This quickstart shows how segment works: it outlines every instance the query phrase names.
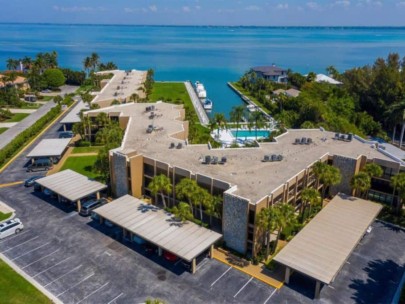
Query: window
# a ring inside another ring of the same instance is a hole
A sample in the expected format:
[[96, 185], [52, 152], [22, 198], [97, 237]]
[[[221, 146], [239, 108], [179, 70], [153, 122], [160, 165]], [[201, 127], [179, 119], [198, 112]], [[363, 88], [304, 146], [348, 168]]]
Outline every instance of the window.
[[389, 179], [394, 175], [395, 175], [396, 172], [397, 171], [392, 168], [390, 168], [382, 166], [383, 172], [382, 178], [385, 179]]
[[144, 174], [150, 176], [152, 176], [153, 178], [154, 174], [154, 168], [153, 166], [148, 164], [144, 164]]
[[249, 224], [254, 224], [255, 218], [255, 211], [253, 210], [249, 210]]

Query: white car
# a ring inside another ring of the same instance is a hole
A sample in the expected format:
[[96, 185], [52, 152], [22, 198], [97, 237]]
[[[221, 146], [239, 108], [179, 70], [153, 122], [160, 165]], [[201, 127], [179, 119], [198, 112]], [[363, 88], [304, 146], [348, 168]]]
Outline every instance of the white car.
[[16, 218], [17, 219], [12, 219], [7, 221], [0, 224], [0, 239], [2, 239], [6, 237], [14, 234], [18, 234], [24, 227], [20, 219]]

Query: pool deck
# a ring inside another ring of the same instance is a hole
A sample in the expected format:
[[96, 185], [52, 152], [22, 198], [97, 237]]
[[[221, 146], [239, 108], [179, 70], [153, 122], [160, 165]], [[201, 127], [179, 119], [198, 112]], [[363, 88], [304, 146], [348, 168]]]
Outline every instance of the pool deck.
[[[237, 137], [232, 134], [232, 132], [236, 132], [236, 129], [220, 129], [220, 130], [218, 135], [218, 130], [214, 130], [211, 134], [212, 137], [220, 142], [224, 145], [230, 145], [235, 142], [236, 138]], [[254, 136], [247, 136], [239, 134], [238, 135], [238, 140], [242, 141], [247, 140], [255, 140], [256, 138], [255, 134], [255, 130], [252, 129], [250, 132], [249, 130], [242, 128], [240, 128], [238, 132], [249, 132]], [[271, 132], [271, 130], [267, 129], [259, 129], [256, 131], [261, 132], [265, 131], [267, 132]], [[258, 134], [258, 139], [263, 137]]]

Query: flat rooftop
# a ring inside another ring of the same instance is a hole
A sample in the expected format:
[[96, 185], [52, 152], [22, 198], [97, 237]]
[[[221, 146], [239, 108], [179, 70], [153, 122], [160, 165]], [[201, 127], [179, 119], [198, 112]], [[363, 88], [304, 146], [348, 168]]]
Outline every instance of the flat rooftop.
[[65, 139], [67, 138], [63, 139], [44, 139], [40, 141], [35, 147], [27, 156], [29, 158], [52, 157], [61, 157], [64, 152], [69, 144], [71, 140], [71, 138]]
[[77, 201], [107, 188], [107, 186], [99, 182], [92, 180], [87, 177], [72, 170], [68, 169], [45, 177], [37, 180], [36, 182], [40, 185], [52, 191], [73, 202]]
[[[209, 149], [208, 145], [185, 145], [183, 141], [173, 138], [173, 134], [180, 132], [184, 129], [183, 123], [180, 119], [180, 108], [174, 104], [160, 103], [148, 103], [119, 105], [87, 112], [96, 114], [100, 112], [112, 113], [130, 117], [130, 119], [122, 145], [123, 153], [127, 150], [131, 150], [150, 158], [203, 175], [211, 177], [237, 186], [236, 194], [250, 199], [253, 204], [264, 197], [315, 162], [327, 154], [355, 158], [364, 155], [369, 159], [379, 159], [395, 161], [369, 145], [353, 139], [350, 143], [333, 139], [336, 133], [323, 131], [318, 129], [304, 130], [290, 130], [277, 138], [277, 142], [271, 143], [261, 143], [259, 148]], [[207, 155], [220, 157], [227, 156], [227, 163], [223, 165], [202, 165], [202, 159]], [[283, 160], [279, 162], [262, 162], [264, 155], [279, 154], [283, 155]], [[295, 138], [308, 137], [312, 138], [313, 143], [309, 145], [294, 145]], [[145, 107], [155, 105], [155, 113], [160, 116], [152, 121], [149, 117], [150, 113], [145, 113]], [[146, 131], [148, 125], [152, 123], [157, 127], [163, 127], [163, 129], [149, 134]], [[171, 142], [176, 143], [183, 143], [183, 149], [169, 149]]]
[[114, 70], [111, 71], [105, 71], [97, 73], [99, 74], [105, 74], [112, 73], [114, 77], [112, 77], [101, 91], [95, 93], [95, 97], [92, 101], [92, 103], [96, 103], [108, 100], [115, 100], [113, 99], [121, 100], [128, 99], [132, 94], [137, 93], [141, 98], [144, 94], [144, 92], [139, 90], [143, 86], [144, 80], [145, 82], [147, 71], [130, 70], [132, 71]]
[[326, 284], [330, 284], [334, 279], [344, 264], [380, 211], [382, 206], [372, 202], [342, 194], [338, 194], [309, 223], [275, 256], [274, 260], [289, 267]]
[[222, 235], [193, 223], [188, 221], [183, 224], [174, 219], [173, 215], [155, 206], [146, 203], [129, 195], [126, 195], [94, 210], [95, 213], [107, 220], [162, 248], [172, 253], [185, 260], [190, 261], [203, 252], [222, 237]]
[[81, 121], [80, 118], [80, 114], [82, 110], [88, 110], [89, 108], [88, 104], [83, 102], [81, 99], [76, 105], [60, 122], [62, 124], [73, 123], [77, 123]]

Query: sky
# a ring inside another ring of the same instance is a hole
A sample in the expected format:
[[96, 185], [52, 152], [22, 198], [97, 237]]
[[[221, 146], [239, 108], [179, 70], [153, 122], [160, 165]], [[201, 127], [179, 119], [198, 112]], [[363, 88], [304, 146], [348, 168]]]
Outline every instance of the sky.
[[0, 22], [5, 23], [15, 22], [30, 23], [105, 24], [162, 25], [236, 25], [277, 26], [405, 26], [405, 0], [242, 0], [101, 0], [0, 0]]

